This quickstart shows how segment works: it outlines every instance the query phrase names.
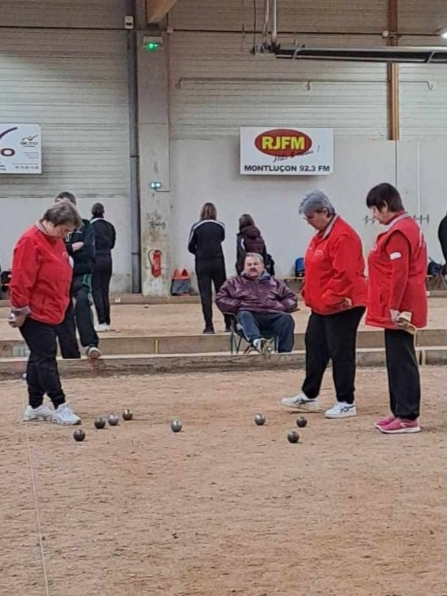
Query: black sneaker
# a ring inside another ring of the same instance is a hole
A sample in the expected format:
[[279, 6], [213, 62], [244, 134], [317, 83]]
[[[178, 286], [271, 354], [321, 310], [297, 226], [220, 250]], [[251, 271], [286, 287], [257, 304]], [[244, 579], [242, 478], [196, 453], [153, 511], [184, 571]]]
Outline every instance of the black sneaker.
[[211, 327], [207, 327], [203, 330], [203, 334], [213, 334], [215, 333], [214, 328]]

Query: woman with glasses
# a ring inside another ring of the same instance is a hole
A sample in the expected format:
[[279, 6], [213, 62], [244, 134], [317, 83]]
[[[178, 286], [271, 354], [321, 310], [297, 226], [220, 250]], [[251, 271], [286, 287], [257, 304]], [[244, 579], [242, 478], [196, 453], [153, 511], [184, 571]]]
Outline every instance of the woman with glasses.
[[418, 362], [416, 354], [414, 336], [416, 330], [426, 326], [428, 308], [426, 286], [426, 275], [428, 258], [426, 242], [423, 233], [410, 214], [406, 212], [399, 191], [391, 184], [383, 183], [371, 189], [367, 196], [366, 203], [373, 216], [383, 227], [368, 258], [368, 267], [369, 275], [367, 324], [384, 329], [386, 358], [390, 399], [390, 415], [377, 421], [374, 426], [384, 434], [418, 433], [421, 429], [418, 420], [420, 415], [421, 388]]
[[[13, 328], [18, 328], [30, 351], [26, 373], [29, 402], [24, 415], [24, 421], [50, 420], [59, 425], [75, 425], [81, 422], [80, 417], [76, 415], [66, 400], [59, 375], [57, 363], [57, 342], [56, 327], [63, 321], [70, 299], [70, 290], [73, 274], [72, 261], [67, 252], [63, 239], [69, 234], [82, 225], [82, 220], [74, 205], [67, 201], [62, 201], [47, 209], [43, 217], [21, 236], [14, 249], [10, 290], [11, 313], [8, 322]], [[45, 394], [49, 397], [53, 405], [53, 409], [43, 403]]]
[[323, 192], [317, 190], [306, 195], [301, 204], [299, 211], [316, 231], [308, 248], [305, 259], [305, 279], [302, 293], [305, 303], [311, 310], [305, 336], [306, 356], [306, 375], [300, 394], [282, 400], [283, 405], [299, 411], [318, 411], [318, 399], [323, 377], [329, 361], [332, 361], [333, 375], [337, 402], [325, 414], [326, 418], [335, 419], [356, 416], [355, 394], [356, 350], [357, 330], [365, 310], [367, 295], [367, 287], [364, 272], [365, 265], [360, 237], [335, 211], [334, 206]]

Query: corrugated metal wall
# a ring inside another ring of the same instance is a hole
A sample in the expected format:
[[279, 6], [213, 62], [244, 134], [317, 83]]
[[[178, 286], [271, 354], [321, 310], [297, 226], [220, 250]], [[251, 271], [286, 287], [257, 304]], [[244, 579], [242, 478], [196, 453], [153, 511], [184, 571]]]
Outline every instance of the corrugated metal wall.
[[[399, 31], [404, 34], [409, 34], [431, 35], [438, 29], [447, 25], [447, 5], [445, 0], [399, 0]], [[433, 37], [428, 45], [438, 45], [438, 40]], [[422, 39], [418, 45], [424, 45]]]
[[[388, 102], [387, 67], [383, 64], [275, 60], [272, 56], [250, 56], [254, 30], [261, 30], [263, 0], [256, 0], [256, 28], [252, 0], [180, 0], [168, 19], [173, 32], [169, 37], [171, 95], [171, 127], [174, 182], [177, 216], [176, 238], [186, 238], [188, 224], [196, 215], [202, 202], [211, 197], [219, 207], [219, 216], [228, 224], [227, 263], [231, 269], [234, 256], [231, 239], [236, 231], [237, 214], [245, 210], [253, 215], [264, 231], [281, 273], [289, 273], [293, 255], [301, 254], [307, 239], [305, 225], [292, 219], [297, 199], [313, 186], [323, 188], [335, 201], [340, 212], [357, 228], [368, 248], [373, 240], [372, 228], [364, 223], [364, 197], [371, 186], [382, 180], [398, 183], [410, 212], [419, 215], [431, 214], [433, 224], [424, 224], [432, 256], [437, 256], [438, 244], [435, 230], [440, 214], [440, 201], [428, 204], [426, 197], [438, 196], [445, 182], [440, 162], [446, 151], [442, 138], [447, 132], [447, 66], [400, 65], [401, 132], [403, 143], [388, 142]], [[237, 173], [238, 127], [251, 125], [328, 127], [336, 129], [335, 174], [323, 179], [244, 179]], [[382, 32], [387, 29], [387, 0], [279, 0], [279, 43], [295, 42], [322, 47], [359, 47], [385, 45]], [[445, 0], [400, 0], [399, 29], [408, 34], [399, 40], [402, 45], [437, 45], [441, 41], [433, 35], [435, 29], [447, 24]], [[191, 266], [183, 243], [175, 247], [177, 263]]]
[[[278, 26], [280, 31], [296, 32], [369, 33], [380, 32], [387, 28], [387, 0], [279, 0]], [[256, 5], [256, 20], [258, 27], [262, 23], [264, 0], [180, 0], [170, 15], [170, 24], [174, 29], [193, 30], [241, 31], [243, 27], [247, 30], [253, 30], [255, 21], [253, 6]]]
[[129, 196], [128, 100], [127, 95], [126, 44], [125, 33], [116, 31], [51, 31], [30, 29], [26, 30], [2, 30], [0, 37], [0, 121], [15, 123], [37, 123], [42, 125], [43, 143], [43, 175], [22, 177], [1, 175], [0, 196], [52, 196], [57, 189], [71, 188], [81, 196]]
[[[208, 33], [181, 33], [175, 32], [169, 39], [171, 74], [171, 133], [174, 138], [207, 138], [215, 136], [237, 135], [240, 126], [258, 126], [267, 125], [329, 127], [344, 136], [359, 136], [365, 138], [387, 138], [387, 100], [386, 67], [381, 64], [371, 65], [347, 63], [280, 61], [271, 56], [250, 56], [252, 37], [232, 34]], [[327, 46], [346, 44], [341, 37], [330, 37], [323, 40]], [[348, 39], [352, 46], [367, 43], [357, 36]], [[302, 43], [322, 43], [308, 37], [300, 36]], [[378, 38], [367, 39], [369, 44], [384, 43]]]
[[[172, 134], [174, 138], [208, 138], [213, 136], [236, 135], [239, 126], [280, 124], [291, 125], [333, 127], [339, 136], [358, 136], [364, 138], [387, 138], [388, 110], [386, 67], [379, 64], [323, 62], [279, 61], [270, 56], [253, 57], [248, 53], [255, 39], [247, 31], [262, 27], [264, 1], [256, 0], [256, 22], [254, 18], [253, 2], [245, 0], [180, 0], [168, 18], [174, 32], [170, 38], [172, 105]], [[385, 45], [380, 33], [387, 29], [387, 0], [320, 0], [279, 0], [279, 41], [284, 44], [296, 41], [311, 46], [336, 47], [340, 46], [359, 47]], [[400, 70], [401, 138], [447, 136], [447, 66], [401, 65]], [[399, 30], [406, 34], [400, 40], [400, 45], [438, 45], [443, 43], [434, 33], [437, 28], [447, 24], [446, 0], [399, 0]], [[258, 34], [255, 41], [262, 41]]]
[[[67, 187], [76, 189], [79, 194], [110, 196], [128, 194], [129, 182], [128, 119], [126, 59], [126, 42], [124, 32], [54, 31], [50, 36], [43, 30], [3, 31], [0, 40], [0, 112], [2, 122], [34, 122], [42, 125], [44, 144], [44, 175], [26, 179], [31, 188], [31, 196], [43, 196], [56, 188]], [[1, 196], [21, 195], [23, 190], [16, 177], [1, 176]]]
[[71, 190], [80, 198], [79, 207], [84, 216], [88, 217], [92, 203], [99, 201], [104, 203], [107, 215], [117, 228], [117, 247], [114, 253], [113, 290], [126, 291], [130, 290], [130, 206], [129, 141], [126, 34], [123, 28], [126, 0], [1, 0], [0, 13], [0, 123], [41, 123], [43, 138], [43, 175], [0, 175], [0, 218], [3, 233], [0, 238], [0, 262], [3, 268], [10, 266], [12, 249], [19, 234], [42, 214], [52, 197], [62, 190]]
[[[400, 101], [401, 135], [402, 139], [411, 138], [447, 137], [447, 65], [400, 65]], [[428, 46], [446, 44], [439, 39], [431, 37], [402, 36], [400, 45], [419, 45]], [[445, 23], [447, 22], [447, 13]]]
[[[314, 126], [334, 128], [339, 135], [369, 138], [387, 138], [387, 99], [386, 66], [377, 65], [319, 62], [280, 61], [271, 56], [250, 56], [250, 50], [254, 42], [261, 42], [261, 36], [242, 32], [262, 28], [264, 2], [244, 0], [180, 0], [170, 15], [169, 23], [175, 31], [169, 40], [171, 61], [171, 117], [173, 138], [204, 138], [237, 135], [239, 127], [254, 125]], [[279, 29], [281, 44], [297, 42], [309, 45], [330, 46], [374, 46], [385, 44], [380, 34], [386, 28], [387, 0], [324, 0], [317, 2], [310, 0], [279, 0]], [[350, 35], [322, 35], [328, 32]]]
[[0, 27], [22, 27], [89, 28], [99, 28], [104, 29], [123, 28], [125, 12], [125, 0], [1, 0], [0, 7]]

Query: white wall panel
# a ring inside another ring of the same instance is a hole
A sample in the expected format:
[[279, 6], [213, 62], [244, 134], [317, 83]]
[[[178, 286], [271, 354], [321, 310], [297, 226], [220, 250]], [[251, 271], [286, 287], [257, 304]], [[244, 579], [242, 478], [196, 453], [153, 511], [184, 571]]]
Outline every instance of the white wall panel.
[[218, 139], [206, 141], [184, 140], [172, 142], [174, 192], [176, 196], [174, 235], [177, 240], [174, 257], [176, 265], [194, 271], [193, 258], [187, 251], [188, 232], [192, 223], [197, 220], [200, 208], [205, 201], [214, 201], [217, 207], [219, 217], [227, 226], [227, 237], [224, 246], [228, 274], [234, 274], [236, 238], [238, 218], [243, 213], [250, 213], [261, 230], [271, 253], [277, 264], [277, 273], [281, 275], [292, 274], [295, 258], [303, 256], [313, 230], [298, 213], [298, 206], [305, 193], [317, 187], [326, 192], [333, 201], [338, 212], [352, 224], [362, 237], [366, 251], [371, 249], [378, 231], [378, 227], [364, 221], [369, 213], [365, 203], [367, 193], [371, 187], [383, 181], [396, 182], [396, 161], [395, 144], [388, 141], [367, 141], [356, 139], [342, 139], [335, 137], [335, 171], [333, 175], [322, 177], [239, 176], [239, 144], [237, 139]]
[[[110, 288], [114, 292], [129, 292], [131, 288], [131, 275], [130, 256], [131, 252], [130, 239], [130, 215], [128, 198], [122, 197], [111, 198], [98, 196], [93, 198], [81, 198], [78, 202], [78, 209], [84, 218], [89, 219], [92, 205], [98, 201], [104, 204], [107, 218], [114, 224], [117, 234], [117, 242], [113, 254], [113, 267], [114, 271]], [[0, 198], [0, 220], [1, 224], [0, 245], [0, 265], [3, 270], [11, 266], [13, 248], [19, 236], [39, 218], [41, 217], [51, 202], [46, 198], [31, 198], [25, 195], [18, 198]]]

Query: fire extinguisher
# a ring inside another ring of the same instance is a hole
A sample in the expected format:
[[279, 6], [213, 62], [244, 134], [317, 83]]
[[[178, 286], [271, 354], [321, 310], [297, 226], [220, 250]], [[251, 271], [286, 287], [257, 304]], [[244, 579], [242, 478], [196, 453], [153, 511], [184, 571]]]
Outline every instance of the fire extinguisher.
[[149, 251], [149, 259], [151, 266], [151, 272], [154, 277], [159, 277], [162, 273], [162, 258], [163, 252], [157, 249]]

